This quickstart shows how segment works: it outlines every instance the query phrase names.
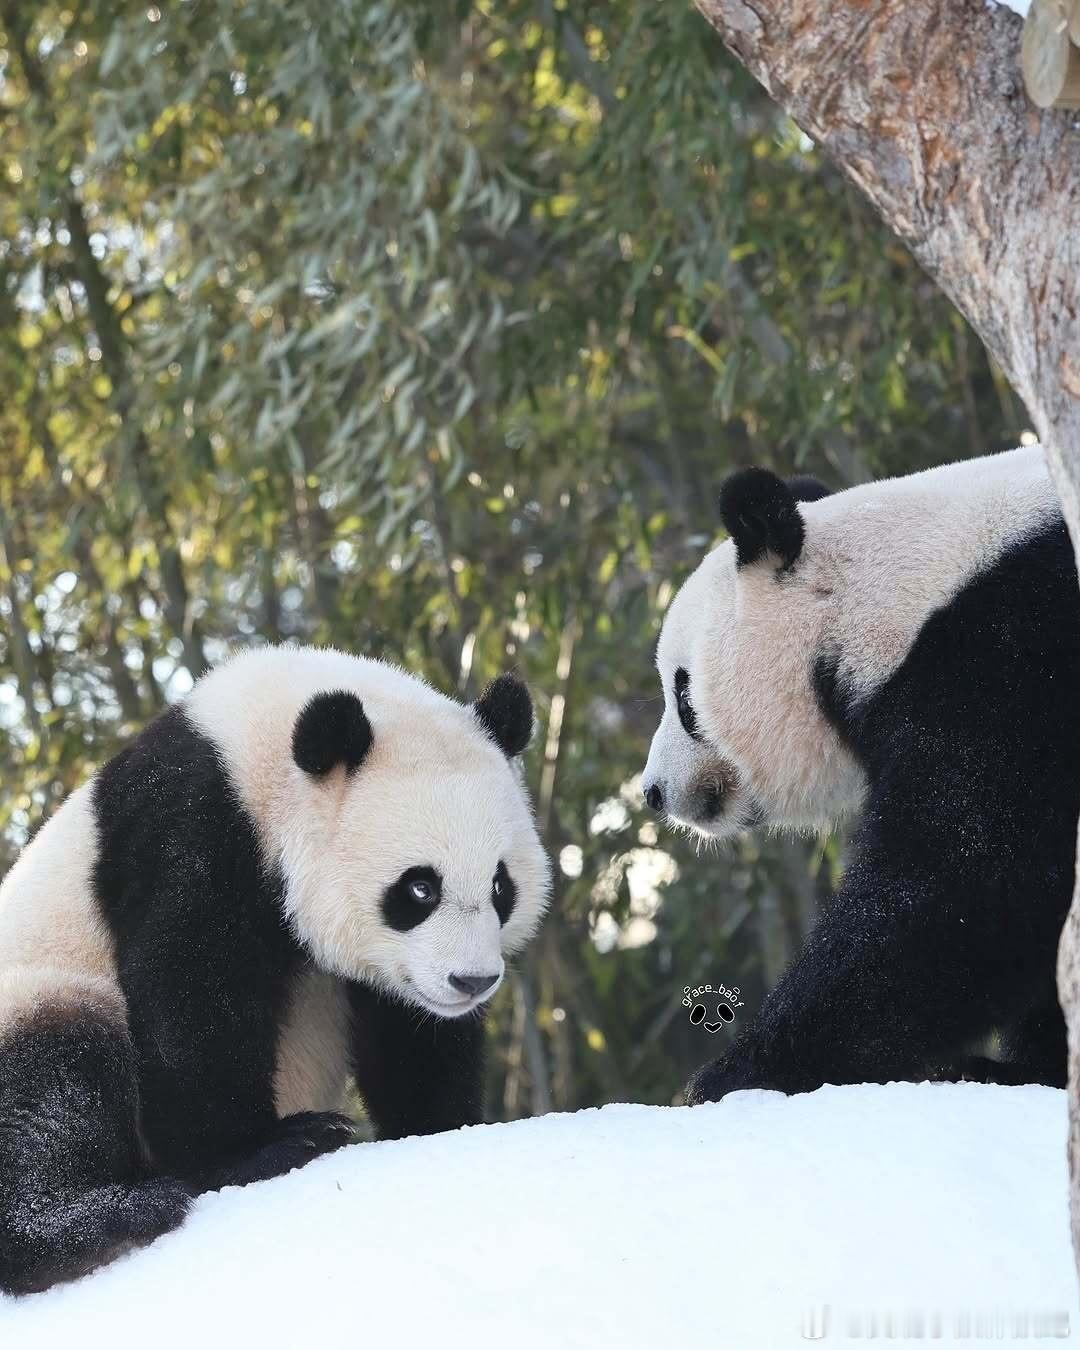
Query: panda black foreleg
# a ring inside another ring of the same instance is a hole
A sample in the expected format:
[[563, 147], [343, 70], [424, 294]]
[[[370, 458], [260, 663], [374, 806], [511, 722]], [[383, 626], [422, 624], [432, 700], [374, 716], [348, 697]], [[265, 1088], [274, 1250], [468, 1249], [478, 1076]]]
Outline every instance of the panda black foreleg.
[[82, 1275], [128, 1249], [148, 1242], [181, 1224], [192, 1202], [192, 1190], [176, 1180], [149, 1176], [137, 1134], [138, 1093], [131, 1047], [125, 1028], [106, 1016], [74, 1008], [43, 1010], [16, 1023], [0, 1046], [0, 1290], [14, 1294], [33, 1292]]
[[1002, 943], [990, 939], [991, 922], [960, 902], [967, 893], [980, 894], [977, 880], [942, 891], [940, 879], [916, 868], [910, 858], [893, 866], [887, 855], [857, 851], [833, 905], [809, 936], [805, 947], [764, 1002], [759, 1014], [725, 1056], [696, 1073], [687, 1090], [690, 1104], [716, 1100], [741, 1088], [762, 1087], [793, 1093], [811, 1091], [823, 1085], [955, 1077], [956, 1054], [988, 1031], [1003, 1010], [993, 1006], [991, 991], [1008, 989], [1008, 981], [993, 965]]
[[352, 1017], [351, 1062], [356, 1084], [380, 1140], [447, 1131], [483, 1121], [484, 1025], [482, 1010], [457, 1019], [441, 1019], [379, 993], [366, 984], [352, 983], [348, 986]]
[[183, 1178], [195, 1193], [248, 1184], [286, 1174], [325, 1153], [359, 1139], [354, 1122], [335, 1112], [306, 1112], [277, 1117], [273, 1081], [277, 1032], [274, 1003], [270, 998], [246, 997], [234, 985], [229, 1002], [208, 998], [189, 1001], [129, 999], [134, 1042], [140, 1050], [140, 1074], [144, 1089], [142, 1129], [155, 1161], [163, 1171]]
[[847, 1083], [920, 1077], [931, 1028], [904, 1017], [902, 992], [889, 984], [886, 951], [868, 944], [857, 952], [844, 950], [833, 934], [820, 932], [782, 977], [766, 999], [758, 1016], [736, 1041], [726, 1055], [695, 1073], [685, 1095], [691, 1105], [720, 1099], [732, 1091], [757, 1087], [792, 1093], [811, 1091], [827, 1083]]

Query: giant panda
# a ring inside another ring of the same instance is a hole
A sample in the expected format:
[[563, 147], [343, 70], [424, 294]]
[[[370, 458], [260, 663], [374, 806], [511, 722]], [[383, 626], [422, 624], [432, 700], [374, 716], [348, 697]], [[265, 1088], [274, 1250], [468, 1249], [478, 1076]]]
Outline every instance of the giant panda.
[[286, 648], [249, 650], [211, 671], [66, 801], [26, 848], [0, 887], [0, 1289], [21, 1294], [80, 1274], [178, 1225], [199, 1192], [276, 1176], [355, 1138], [339, 1108], [351, 1074], [381, 1139], [451, 1129], [482, 1119], [482, 1006], [504, 978], [504, 958], [524, 945], [545, 910], [549, 871], [515, 759], [530, 740], [533, 710], [524, 684], [503, 675], [472, 705], [462, 706], [401, 669], [329, 650]]
[[1080, 797], [1080, 605], [1074, 555], [1041, 451], [1021, 449], [830, 494], [815, 481], [786, 482], [761, 467], [736, 472], [721, 489], [720, 517], [730, 536], [711, 551], [679, 591], [663, 621], [656, 657], [666, 705], [641, 779], [646, 802], [681, 826], [716, 840], [750, 828], [816, 832], [850, 816], [858, 821], [838, 893], [754, 1019], [720, 1059], [697, 1073], [687, 1090], [690, 1103], [719, 1099], [737, 1088], [761, 1087], [796, 1093], [830, 1083], [936, 1078], [1064, 1084], [1066, 1069], [1064, 1026], [1055, 991], [1055, 953], [1072, 890]]

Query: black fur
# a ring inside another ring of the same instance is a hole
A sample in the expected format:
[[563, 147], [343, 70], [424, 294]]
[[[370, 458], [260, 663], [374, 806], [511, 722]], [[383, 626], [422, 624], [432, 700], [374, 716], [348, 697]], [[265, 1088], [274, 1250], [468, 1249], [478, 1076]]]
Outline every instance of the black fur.
[[797, 502], [814, 502], [830, 495], [833, 491], [813, 475], [800, 474], [789, 477], [785, 483]]
[[683, 728], [691, 738], [700, 742], [704, 739], [698, 729], [696, 715], [690, 696], [688, 671], [681, 667], [675, 671], [673, 692], [676, 704], [677, 715]]
[[372, 729], [359, 698], [355, 693], [339, 690], [319, 693], [312, 697], [301, 711], [295, 724], [292, 742], [293, 757], [298, 766], [310, 775], [323, 776], [340, 764], [345, 764], [346, 774], [352, 774], [362, 763], [370, 749], [373, 737]]
[[119, 979], [126, 998], [143, 1099], [143, 1131], [156, 1161], [168, 1172], [187, 1177], [256, 1151], [276, 1127], [272, 1090], [277, 1034], [301, 951], [282, 914], [283, 877], [264, 862], [254, 825], [230, 786], [216, 749], [177, 706], [160, 717], [99, 773], [93, 789], [100, 845], [94, 880], [97, 899], [114, 937]]
[[[1071, 896], [1080, 794], [1080, 720], [1076, 716], [1076, 692], [1080, 684], [1080, 612], [1074, 556], [1064, 525], [1059, 523], [1013, 549], [927, 620], [907, 659], [886, 684], [860, 703], [845, 690], [827, 653], [819, 663], [815, 681], [822, 707], [863, 763], [869, 784], [867, 804], [838, 895], [753, 1022], [723, 1059], [701, 1071], [688, 1090], [692, 1101], [714, 1100], [737, 1088], [764, 1086], [796, 1093], [825, 1083], [961, 1077], [1065, 1084], [1065, 1032], [1055, 993], [1055, 950]], [[994, 1029], [1003, 1032], [1004, 1064], [970, 1053]]]
[[300, 1112], [277, 1120], [266, 1130], [254, 1151], [204, 1169], [199, 1175], [199, 1190], [216, 1190], [226, 1186], [240, 1186], [277, 1177], [302, 1166], [317, 1157], [357, 1141], [361, 1137], [354, 1122], [346, 1116], [333, 1112]]
[[131, 1247], [141, 1245], [182, 1223], [194, 1195], [179, 1181], [151, 1177], [138, 1143], [137, 1124], [139, 1103], [131, 1043], [123, 1027], [98, 1013], [72, 1007], [45, 1009], [27, 1017], [10, 1029], [0, 1049], [0, 1288], [10, 1294], [30, 1293], [85, 1273]]
[[[442, 878], [435, 868], [421, 865], [409, 868], [385, 891], [382, 902], [383, 917], [389, 927], [400, 932], [405, 932], [419, 925], [433, 913], [441, 898]], [[414, 882], [423, 882], [431, 889], [432, 897], [429, 901], [417, 900], [410, 890]]]
[[720, 513], [722, 521], [735, 543], [738, 566], [750, 565], [769, 553], [779, 559], [784, 568], [790, 568], [799, 556], [804, 541], [804, 525], [792, 491], [777, 475], [763, 468], [751, 467], [732, 474], [723, 484], [720, 494]]
[[354, 981], [348, 986], [353, 1020], [352, 1067], [356, 1083], [379, 1140], [450, 1130], [483, 1121], [484, 1028], [483, 1008], [454, 1019], [437, 1019], [365, 985]]
[[497, 866], [492, 885], [492, 901], [500, 922], [500, 926], [504, 926], [513, 911], [516, 901], [516, 886], [504, 862], [500, 860]]
[[481, 725], [509, 759], [521, 754], [528, 745], [533, 730], [533, 712], [531, 699], [527, 687], [511, 673], [504, 673], [491, 682], [473, 706]]

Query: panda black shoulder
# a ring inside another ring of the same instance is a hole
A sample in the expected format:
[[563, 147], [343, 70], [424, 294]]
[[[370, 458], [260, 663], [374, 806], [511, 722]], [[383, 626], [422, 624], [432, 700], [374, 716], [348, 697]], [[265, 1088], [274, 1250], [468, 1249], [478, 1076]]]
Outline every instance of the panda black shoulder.
[[[198, 1138], [197, 1110], [186, 1098], [183, 1064], [201, 1055], [228, 1065], [235, 1082], [229, 1098], [240, 1104], [266, 1099], [273, 1071], [276, 1039], [302, 953], [283, 912], [284, 879], [279, 868], [266, 860], [255, 824], [229, 780], [219, 746], [195, 726], [182, 705], [164, 712], [99, 772], [92, 792], [98, 844], [93, 876], [95, 899], [113, 940], [118, 976], [128, 1006], [133, 1040], [152, 1058], [147, 1067], [155, 1086], [143, 1105], [148, 1133], [179, 1166], [187, 1149], [208, 1143]], [[245, 1055], [241, 1058], [221, 1039], [221, 1006], [244, 1022]], [[175, 1043], [160, 1045], [162, 1027], [168, 1027]]]
[[95, 891], [111, 922], [121, 922], [132, 886], [144, 889], [153, 877], [167, 884], [172, 865], [186, 875], [194, 867], [207, 878], [250, 869], [250, 880], [279, 889], [281, 879], [270, 874], [261, 859], [254, 821], [241, 803], [227, 773], [221, 748], [193, 723], [181, 703], [161, 714], [99, 771], [93, 782], [92, 801], [98, 837]]

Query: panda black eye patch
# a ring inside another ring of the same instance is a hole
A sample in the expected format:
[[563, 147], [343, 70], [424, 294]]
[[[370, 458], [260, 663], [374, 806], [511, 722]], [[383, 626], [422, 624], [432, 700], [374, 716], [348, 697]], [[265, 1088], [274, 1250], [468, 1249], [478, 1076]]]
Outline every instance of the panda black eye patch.
[[516, 899], [516, 887], [504, 862], [500, 860], [496, 869], [492, 884], [492, 903], [496, 911], [501, 925], [505, 925], [514, 907]]
[[689, 695], [689, 677], [687, 671], [683, 668], [677, 668], [674, 677], [674, 694], [678, 716], [681, 724], [686, 732], [694, 739], [699, 741], [703, 739], [697, 728], [696, 717]]
[[441, 898], [442, 879], [437, 870], [429, 866], [415, 866], [407, 869], [385, 890], [382, 901], [382, 914], [387, 925], [396, 931], [405, 932], [419, 925], [435, 910]]

